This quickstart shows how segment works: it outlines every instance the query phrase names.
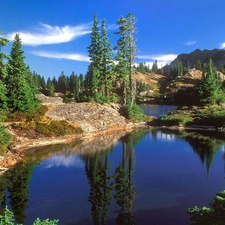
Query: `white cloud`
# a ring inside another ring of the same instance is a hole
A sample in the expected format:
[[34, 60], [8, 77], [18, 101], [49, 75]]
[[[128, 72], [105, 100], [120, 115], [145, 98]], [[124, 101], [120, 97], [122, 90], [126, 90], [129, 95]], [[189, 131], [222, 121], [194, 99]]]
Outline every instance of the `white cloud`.
[[137, 58], [140, 59], [154, 60], [157, 60], [158, 64], [163, 63], [167, 64], [168, 63], [172, 61], [176, 58], [177, 58], [177, 55], [175, 54], [166, 54], [164, 55], [138, 55]]
[[193, 45], [197, 42], [195, 41], [187, 41], [189, 42], [185, 42], [184, 45], [189, 46]]
[[116, 24], [111, 24], [107, 26], [108, 31], [109, 30], [113, 30], [118, 29], [118, 25]]
[[48, 169], [54, 167], [61, 167], [59, 166], [69, 167], [73, 166], [81, 168], [83, 167], [83, 163], [81, 159], [76, 156], [69, 156], [58, 155], [54, 156], [49, 159], [45, 160], [42, 164], [42, 165], [44, 169]]
[[32, 51], [31, 53], [37, 56], [39, 56], [47, 58], [64, 59], [66, 59], [78, 61], [90, 62], [90, 60], [88, 56], [80, 54], [66, 53], [49, 52], [41, 51]]
[[225, 42], [221, 44], [221, 47], [222, 49], [225, 48]]
[[56, 44], [68, 42], [74, 40], [74, 39], [87, 34], [90, 33], [91, 29], [91, 25], [90, 23], [73, 26], [68, 26], [68, 25], [61, 27], [57, 26], [53, 26], [46, 24], [40, 23], [40, 27], [36, 28], [36, 30], [32, 32], [33, 31], [17, 31], [4, 35], [4, 37], [10, 40], [13, 40], [16, 34], [19, 33], [22, 40], [23, 45], [27, 45], [36, 46], [41, 45]]

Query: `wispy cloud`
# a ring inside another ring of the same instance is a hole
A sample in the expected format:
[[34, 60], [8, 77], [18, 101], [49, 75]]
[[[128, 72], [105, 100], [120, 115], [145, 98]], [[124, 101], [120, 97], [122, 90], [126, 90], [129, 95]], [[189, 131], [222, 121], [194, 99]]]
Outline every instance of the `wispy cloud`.
[[43, 169], [48, 169], [54, 167], [61, 167], [59, 166], [67, 167], [71, 167], [73, 166], [81, 168], [83, 167], [83, 162], [76, 156], [66, 156], [61, 155], [57, 156], [54, 156], [49, 159], [45, 160], [42, 164]]
[[137, 58], [140, 59], [155, 60], [157, 60], [159, 62], [170, 62], [174, 60], [177, 56], [176, 54], [165, 54], [163, 55], [138, 55]]
[[111, 24], [107, 26], [108, 31], [109, 30], [113, 30], [118, 29], [118, 25], [116, 24]]
[[31, 53], [37, 56], [48, 58], [62, 59], [66, 59], [78, 61], [90, 62], [90, 60], [88, 56], [80, 54], [72, 53], [61, 53], [53, 52], [37, 51], [32, 51]]
[[22, 40], [23, 45], [28, 45], [35, 46], [42, 45], [57, 44], [62, 43], [69, 42], [77, 38], [87, 34], [90, 33], [91, 29], [91, 23], [84, 24], [73, 26], [69, 26], [67, 25], [62, 27], [58, 26], [53, 26], [46, 24], [42, 23], [41, 22], [39, 27], [38, 27], [33, 31], [14, 31], [3, 36], [9, 40], [13, 40], [15, 36], [15, 34], [19, 33]]
[[195, 41], [187, 41], [189, 42], [185, 42], [184, 45], [189, 46], [193, 45], [197, 42]]
[[220, 46], [222, 49], [225, 48], [225, 42], [220, 45]]

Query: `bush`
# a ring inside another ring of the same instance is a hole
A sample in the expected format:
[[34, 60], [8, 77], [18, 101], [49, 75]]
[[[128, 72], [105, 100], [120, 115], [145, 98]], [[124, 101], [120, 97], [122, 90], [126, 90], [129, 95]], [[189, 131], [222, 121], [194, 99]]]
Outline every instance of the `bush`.
[[206, 207], [198, 208], [197, 206], [188, 209], [188, 213], [190, 216], [191, 221], [195, 222], [192, 224], [201, 225], [224, 225], [225, 221], [225, 190], [223, 190], [214, 197], [214, 201], [209, 204], [211, 208]]
[[11, 135], [6, 132], [6, 127], [4, 126], [0, 126], [0, 154], [3, 154], [10, 143], [11, 139]]
[[50, 124], [38, 123], [36, 125], [35, 131], [39, 133], [43, 134], [50, 137], [55, 136], [60, 136], [72, 134], [78, 134], [83, 132], [81, 128], [79, 127], [75, 127], [71, 125], [66, 121], [51, 121]]
[[[15, 221], [14, 216], [14, 215], [8, 208], [7, 206], [4, 211], [4, 215], [0, 215], [0, 225], [18, 225], [20, 224], [15, 224], [14, 219]], [[42, 221], [38, 218], [34, 221], [33, 225], [56, 225], [58, 224], [58, 220], [51, 220], [47, 219]]]
[[6, 121], [10, 122], [27, 121], [35, 120], [37, 121], [41, 120], [39, 119], [44, 116], [48, 109], [48, 107], [43, 105], [39, 106], [41, 107], [38, 107], [36, 111], [31, 113], [24, 113], [18, 112], [12, 113], [5, 115], [7, 116]]
[[128, 102], [127, 106], [125, 108], [125, 114], [127, 115], [125, 115], [127, 118], [133, 120], [131, 121], [138, 122], [143, 121], [145, 120], [145, 116], [143, 111], [141, 107], [135, 103], [134, 103], [132, 107], [130, 106], [132, 105]]
[[159, 120], [161, 124], [162, 122], [162, 125], [172, 126], [173, 125], [184, 125], [191, 122], [193, 119], [191, 115], [182, 113], [182, 109], [181, 111], [175, 110], [166, 115], [160, 117]]

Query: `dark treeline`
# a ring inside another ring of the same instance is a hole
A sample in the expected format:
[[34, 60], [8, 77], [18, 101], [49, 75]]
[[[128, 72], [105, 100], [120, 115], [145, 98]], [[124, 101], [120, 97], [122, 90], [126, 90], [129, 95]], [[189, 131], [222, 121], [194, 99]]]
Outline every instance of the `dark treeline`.
[[85, 78], [83, 74], [78, 75], [73, 72], [68, 76], [64, 74], [63, 70], [61, 74], [56, 80], [56, 77], [46, 79], [48, 80], [46, 81], [44, 77], [34, 72], [33, 73], [36, 88], [42, 93], [46, 95], [51, 97], [55, 96], [55, 93], [60, 93], [64, 96], [64, 100], [67, 101], [71, 100], [72, 102], [73, 100], [77, 101], [81, 100], [81, 94], [83, 94], [85, 89]]

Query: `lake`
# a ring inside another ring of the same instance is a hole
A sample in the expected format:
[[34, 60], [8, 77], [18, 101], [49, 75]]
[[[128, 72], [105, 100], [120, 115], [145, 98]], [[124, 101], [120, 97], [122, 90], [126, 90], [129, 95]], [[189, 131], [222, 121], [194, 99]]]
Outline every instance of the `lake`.
[[177, 108], [177, 106], [173, 105], [164, 105], [150, 104], [152, 105], [148, 104], [140, 104], [140, 106], [143, 110], [146, 115], [152, 116], [159, 117], [166, 114], [171, 111]]
[[99, 224], [115, 225], [130, 224], [144, 225], [148, 224], [161, 225], [190, 225], [187, 209], [196, 205], [200, 207], [207, 205], [219, 191], [225, 189], [224, 175], [225, 171], [225, 140], [223, 134], [217, 135], [211, 132], [183, 132], [164, 130], [155, 130], [139, 129], [129, 134], [121, 133], [99, 137], [95, 139], [63, 145], [59, 145], [32, 149], [24, 162], [19, 164], [0, 179], [0, 197], [1, 207], [8, 205], [15, 215], [17, 222], [29, 225], [38, 217], [43, 218], [59, 219], [59, 225], [79, 225]]

